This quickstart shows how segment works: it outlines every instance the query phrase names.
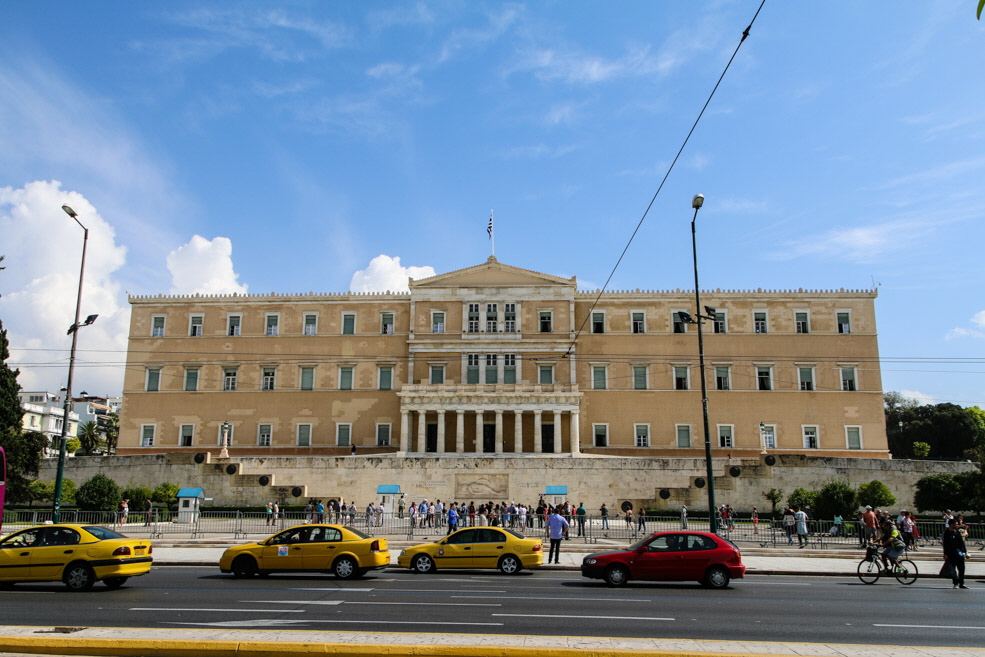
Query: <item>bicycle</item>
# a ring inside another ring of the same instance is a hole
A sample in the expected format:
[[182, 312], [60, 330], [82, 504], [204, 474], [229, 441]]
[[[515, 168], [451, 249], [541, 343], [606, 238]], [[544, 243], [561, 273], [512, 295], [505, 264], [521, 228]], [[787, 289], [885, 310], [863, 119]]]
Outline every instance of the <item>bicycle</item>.
[[918, 576], [918, 570], [915, 564], [908, 559], [897, 559], [898, 563], [891, 564], [888, 570], [884, 567], [881, 559], [878, 546], [869, 544], [866, 549], [866, 556], [858, 563], [857, 574], [860, 580], [866, 584], [874, 584], [880, 577], [892, 574], [899, 583], [906, 585], [914, 584]]

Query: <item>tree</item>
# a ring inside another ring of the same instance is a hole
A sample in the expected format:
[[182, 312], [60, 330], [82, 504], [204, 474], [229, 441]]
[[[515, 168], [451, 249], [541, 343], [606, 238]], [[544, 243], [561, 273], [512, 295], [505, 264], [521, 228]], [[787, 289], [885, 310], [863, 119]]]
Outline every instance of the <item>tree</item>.
[[143, 509], [144, 500], [152, 498], [153, 492], [148, 486], [138, 486], [128, 485], [122, 492], [122, 498], [130, 500], [131, 509], [135, 511]]
[[919, 441], [913, 442], [912, 448], [913, 456], [917, 458], [925, 458], [929, 455], [931, 450], [931, 446], [925, 442]]
[[816, 518], [832, 518], [836, 515], [840, 515], [844, 518], [852, 518], [858, 507], [857, 492], [848, 482], [835, 480], [829, 482], [818, 491], [814, 508]]
[[858, 504], [864, 506], [871, 506], [875, 508], [892, 506], [896, 502], [896, 498], [885, 484], [878, 480], [874, 480], [868, 483], [860, 485], [858, 489]]
[[0, 435], [7, 434], [12, 431], [20, 433], [22, 429], [23, 410], [18, 397], [20, 387], [17, 381], [19, 370], [13, 370], [6, 364], [9, 357], [9, 344], [7, 338], [7, 333], [0, 320]]
[[962, 500], [960, 483], [953, 475], [945, 473], [928, 475], [917, 482], [914, 497], [914, 503], [918, 511], [942, 511], [947, 509], [964, 510], [966, 500]]
[[29, 501], [29, 506], [32, 506], [35, 501], [43, 502], [49, 500], [53, 497], [54, 486], [53, 482], [44, 482], [39, 480], [35, 480], [29, 484], [28, 489], [30, 498]]
[[776, 507], [782, 500], [784, 491], [776, 488], [771, 488], [768, 490], [762, 492], [763, 497], [772, 503], [771, 519], [776, 517]]
[[818, 494], [817, 491], [810, 491], [803, 488], [796, 488], [788, 498], [787, 502], [790, 507], [796, 507], [803, 509], [810, 507], [813, 509]]
[[122, 490], [112, 479], [101, 474], [96, 474], [84, 483], [78, 490], [76, 496], [76, 501], [79, 507], [84, 510], [105, 511], [114, 511], [122, 497]]
[[39, 467], [45, 451], [49, 444], [47, 437], [42, 433], [34, 431], [23, 432], [19, 427], [6, 429], [0, 433], [0, 446], [6, 451], [7, 465], [6, 496], [8, 501], [12, 503], [22, 503], [31, 501], [29, 488], [30, 482], [37, 478]]
[[909, 413], [920, 405], [915, 399], [905, 397], [900, 392], [890, 391], [884, 394], [884, 405], [886, 424], [886, 430], [889, 450], [896, 458], [907, 458], [911, 456], [911, 448], [912, 440], [906, 441], [906, 430], [909, 426]]
[[78, 437], [81, 443], [81, 453], [85, 455], [90, 455], [98, 449], [102, 441], [100, 435], [100, 429], [98, 425], [95, 421], [88, 421], [81, 426], [79, 435]]
[[106, 416], [106, 421], [103, 427], [103, 433], [105, 437], [106, 449], [106, 454], [115, 454], [119, 432], [119, 417], [117, 413], [112, 413]]
[[66, 452], [70, 454], [74, 454], [80, 449], [82, 444], [80, 440], [76, 437], [70, 437], [66, 439]]
[[170, 507], [177, 505], [177, 494], [180, 489], [179, 485], [171, 483], [162, 483], [156, 487], [151, 496], [152, 502]]

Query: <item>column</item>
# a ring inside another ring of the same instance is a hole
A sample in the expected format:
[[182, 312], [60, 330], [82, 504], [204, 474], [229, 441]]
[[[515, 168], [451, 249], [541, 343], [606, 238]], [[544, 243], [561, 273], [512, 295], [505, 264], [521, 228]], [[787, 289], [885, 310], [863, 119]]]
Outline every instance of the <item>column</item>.
[[456, 453], [460, 454], [464, 452], [464, 412], [461, 410], [456, 410]]
[[534, 453], [542, 453], [542, 411], [538, 410], [534, 410]]
[[481, 453], [483, 450], [483, 410], [476, 410], [476, 427], [475, 450], [476, 453]]
[[562, 438], [562, 426], [561, 422], [562, 414], [560, 410], [554, 410], [553, 417], [555, 436], [553, 451], [556, 455], [561, 452]]
[[445, 411], [440, 409], [437, 413], [438, 415], [437, 438], [437, 452], [445, 452]]
[[420, 410], [418, 413], [418, 452], [423, 453], [426, 451], [426, 411]]
[[503, 431], [503, 411], [500, 409], [495, 409], [495, 454], [502, 454], [504, 446]]
[[571, 411], [570, 418], [570, 448], [572, 456], [580, 456], [580, 412], [578, 409]]
[[515, 410], [514, 413], [515, 417], [514, 422], [514, 450], [517, 454], [522, 453], [523, 448], [522, 439], [522, 410]]
[[400, 437], [400, 453], [406, 453], [409, 449], [410, 445], [409, 410], [401, 410]]

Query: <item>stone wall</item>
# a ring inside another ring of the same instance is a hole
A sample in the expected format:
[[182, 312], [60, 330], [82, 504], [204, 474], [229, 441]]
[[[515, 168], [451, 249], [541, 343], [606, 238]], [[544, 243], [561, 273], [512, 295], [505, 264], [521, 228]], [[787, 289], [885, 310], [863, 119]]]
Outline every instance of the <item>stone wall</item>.
[[[707, 504], [706, 489], [694, 486], [695, 480], [705, 476], [705, 459], [586, 456], [458, 457], [451, 455], [424, 458], [385, 456], [330, 457], [253, 457], [218, 459], [205, 452], [199, 455], [182, 454], [72, 458], [66, 462], [65, 477], [80, 485], [99, 472], [123, 486], [144, 485], [154, 488], [164, 481], [186, 487], [201, 487], [215, 505], [260, 505], [268, 501], [304, 503], [309, 498], [354, 500], [360, 506], [379, 499], [377, 485], [399, 485], [407, 500], [512, 501], [535, 504], [547, 486], [567, 485], [569, 501], [594, 511], [604, 502], [613, 509], [626, 500], [655, 509], [678, 509], [682, 503], [700, 513]], [[876, 479], [886, 484], [898, 500], [896, 508], [912, 507], [915, 482], [928, 474], [965, 472], [975, 467], [970, 463], [776, 455], [776, 464], [768, 467], [762, 459], [714, 459], [716, 500], [744, 512], [754, 507], [770, 508], [761, 492], [776, 487], [788, 495], [796, 488], [818, 489], [834, 478], [856, 486]], [[55, 479], [56, 460], [44, 462], [39, 477], [47, 482]], [[738, 477], [728, 474], [733, 467], [739, 467]], [[659, 496], [663, 488], [670, 493], [666, 500]]]

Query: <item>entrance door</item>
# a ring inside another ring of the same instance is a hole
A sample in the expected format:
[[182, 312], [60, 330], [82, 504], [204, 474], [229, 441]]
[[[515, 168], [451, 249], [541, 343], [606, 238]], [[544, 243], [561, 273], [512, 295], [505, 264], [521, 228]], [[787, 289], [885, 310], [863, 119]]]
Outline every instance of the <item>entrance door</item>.
[[554, 453], [555, 427], [553, 424], [544, 424], [542, 427], [542, 452], [547, 453]]
[[426, 431], [426, 452], [438, 452], [438, 424], [427, 424]]
[[490, 453], [495, 452], [495, 424], [483, 424], [483, 452]]

